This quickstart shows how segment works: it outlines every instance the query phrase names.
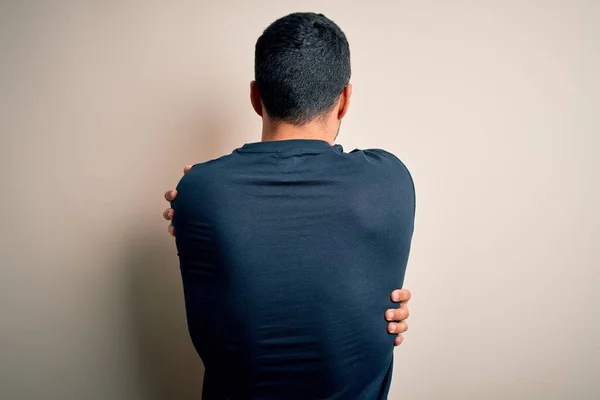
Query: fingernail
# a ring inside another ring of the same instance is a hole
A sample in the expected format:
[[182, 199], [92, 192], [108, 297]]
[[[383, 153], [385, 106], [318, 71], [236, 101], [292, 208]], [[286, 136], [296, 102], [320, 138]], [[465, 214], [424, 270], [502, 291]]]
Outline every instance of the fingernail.
[[386, 315], [387, 315], [387, 319], [390, 320], [392, 320], [394, 315], [393, 311], [391, 310], [389, 310]]
[[395, 323], [391, 323], [389, 326], [389, 330], [392, 334], [393, 333], [396, 331], [396, 325]]
[[393, 293], [392, 299], [396, 302], [399, 301], [399, 294], [397, 293]]

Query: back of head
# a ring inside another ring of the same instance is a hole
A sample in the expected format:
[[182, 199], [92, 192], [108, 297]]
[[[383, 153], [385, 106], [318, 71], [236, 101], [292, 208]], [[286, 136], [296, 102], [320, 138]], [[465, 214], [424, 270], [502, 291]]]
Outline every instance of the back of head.
[[277, 20], [270, 25], [257, 40], [255, 51], [255, 81], [262, 102], [270, 119], [297, 125], [302, 125], [326, 113], [332, 109], [344, 88], [349, 82], [351, 73], [349, 44], [344, 33], [337, 25], [322, 14], [308, 13], [293, 13]]

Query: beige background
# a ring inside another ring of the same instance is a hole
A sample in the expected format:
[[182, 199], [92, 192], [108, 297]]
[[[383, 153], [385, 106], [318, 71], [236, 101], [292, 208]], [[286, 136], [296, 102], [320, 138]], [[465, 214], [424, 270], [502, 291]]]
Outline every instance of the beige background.
[[0, 399], [199, 399], [202, 367], [188, 339], [177, 259], [161, 213], [166, 206], [161, 194], [178, 182], [183, 165], [221, 155], [246, 142], [259, 141], [260, 123], [249, 105], [248, 84], [253, 74], [253, 46], [258, 35], [273, 20], [292, 11], [321, 11], [333, 19], [347, 32], [353, 55], [354, 101], [339, 138], [345, 149], [379, 147], [395, 152], [410, 167], [417, 185], [418, 217], [406, 284], [414, 293], [409, 333], [397, 354], [391, 399], [600, 399], [600, 316], [596, 305], [600, 279], [600, 163], [596, 157], [600, 147], [600, 1], [592, 1], [259, 1], [26, 1], [0, 2], [0, 104], [2, 208], [0, 299]]

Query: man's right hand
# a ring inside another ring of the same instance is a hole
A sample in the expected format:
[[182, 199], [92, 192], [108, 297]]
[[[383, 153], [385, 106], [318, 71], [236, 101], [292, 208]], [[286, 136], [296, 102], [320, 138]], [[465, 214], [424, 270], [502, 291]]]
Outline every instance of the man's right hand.
[[[170, 207], [163, 212], [163, 216], [166, 220], [170, 221], [168, 228], [169, 233], [173, 236], [175, 236], [174, 228], [172, 223], [174, 216], [174, 210]], [[164, 198], [170, 203], [176, 199], [177, 193], [177, 189], [172, 189], [165, 192]], [[192, 167], [192, 165], [186, 165], [183, 170], [183, 173], [186, 174]]]
[[[387, 328], [389, 333], [397, 335], [394, 342], [394, 346], [399, 346], [403, 340], [403, 333], [407, 331], [408, 327], [406, 320], [409, 316], [409, 312], [407, 304], [411, 297], [411, 292], [406, 289], [396, 289], [391, 294], [391, 299], [393, 302], [400, 303], [398, 308], [387, 310], [384, 317], [388, 322]], [[174, 210], [170, 207], [163, 212], [163, 217], [167, 220], [171, 222], [168, 227], [169, 233], [173, 236], [175, 236], [175, 231], [172, 223], [174, 216]], [[172, 189], [165, 192], [164, 198], [170, 203], [175, 200], [177, 193], [177, 189]], [[185, 174], [191, 169], [192, 165], [186, 165], [183, 170], [184, 174]]]

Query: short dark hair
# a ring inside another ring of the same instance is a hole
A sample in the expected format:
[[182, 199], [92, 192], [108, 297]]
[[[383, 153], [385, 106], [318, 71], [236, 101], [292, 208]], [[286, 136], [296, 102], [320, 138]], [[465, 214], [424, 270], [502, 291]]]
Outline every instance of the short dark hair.
[[256, 86], [268, 115], [275, 120], [301, 125], [310, 121], [330, 110], [345, 87], [349, 82], [351, 73], [349, 44], [343, 31], [332, 21], [322, 14], [308, 13], [292, 13], [273, 22], [257, 40], [255, 50], [255, 76]]

